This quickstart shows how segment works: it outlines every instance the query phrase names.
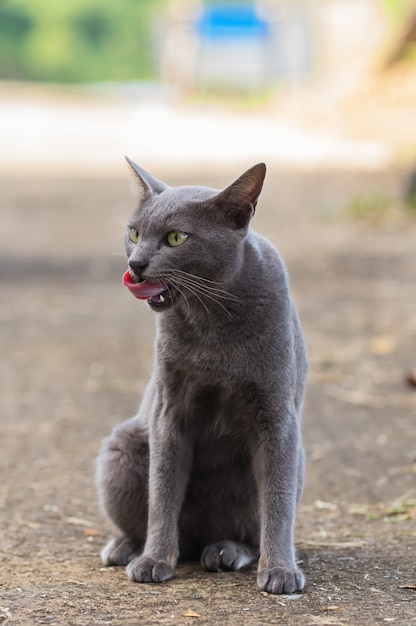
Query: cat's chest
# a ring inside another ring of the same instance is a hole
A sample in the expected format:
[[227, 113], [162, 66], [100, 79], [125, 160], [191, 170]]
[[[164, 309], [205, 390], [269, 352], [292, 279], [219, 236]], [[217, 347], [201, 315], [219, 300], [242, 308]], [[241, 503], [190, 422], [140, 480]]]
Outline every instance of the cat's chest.
[[188, 350], [184, 349], [173, 358], [169, 357], [163, 360], [160, 370], [162, 374], [160, 380], [171, 403], [180, 395], [188, 407], [192, 406], [192, 413], [203, 414], [207, 413], [214, 414], [226, 413], [228, 408], [235, 402], [236, 388], [245, 383], [252, 374], [247, 374], [241, 364], [220, 347], [216, 348], [211, 346], [209, 351], [204, 350], [198, 351], [194, 348]]
[[217, 451], [221, 441], [226, 450], [231, 445], [239, 441], [240, 448], [247, 437], [249, 425], [254, 417], [255, 411], [254, 405], [247, 402], [244, 393], [232, 388], [225, 383], [205, 381], [205, 384], [199, 381], [199, 385], [191, 385], [184, 389], [185, 409], [181, 415], [184, 429], [190, 436], [196, 446], [200, 446], [200, 451], [207, 451], [213, 446]]
[[248, 420], [256, 414], [267, 401], [269, 382], [269, 373], [273, 369], [270, 359], [266, 359], [267, 347], [261, 341], [258, 333], [246, 332], [236, 324], [226, 332], [201, 331], [192, 333], [163, 330], [158, 337], [156, 362], [158, 386], [163, 403], [188, 420], [199, 425], [205, 431], [219, 432], [244, 430], [244, 424], [238, 423], [243, 414]]
[[186, 375], [191, 372], [196, 375], [200, 374], [204, 378], [223, 380], [233, 374], [240, 378], [243, 370], [247, 369], [247, 363], [250, 362], [250, 369], [256, 369], [256, 363], [258, 356], [262, 351], [262, 343], [267, 333], [259, 332], [255, 322], [246, 315], [240, 318], [236, 316], [231, 320], [227, 318], [220, 318], [217, 322], [205, 323], [190, 326], [182, 323], [168, 324], [159, 328], [157, 340], [157, 358], [160, 363], [165, 362], [178, 368]]
[[237, 376], [234, 368], [217, 369], [214, 363], [207, 364], [196, 363], [191, 367], [179, 359], [175, 362], [166, 362], [159, 379], [159, 386], [163, 403], [168, 411], [173, 413], [183, 424], [185, 430], [196, 440], [208, 441], [231, 437], [244, 433], [264, 403], [264, 389], [247, 376]]

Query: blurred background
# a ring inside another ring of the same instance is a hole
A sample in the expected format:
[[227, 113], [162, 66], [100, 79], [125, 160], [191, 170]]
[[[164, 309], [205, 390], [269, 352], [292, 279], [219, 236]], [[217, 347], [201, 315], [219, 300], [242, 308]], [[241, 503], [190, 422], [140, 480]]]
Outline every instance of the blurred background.
[[[122, 242], [124, 226], [137, 202], [124, 154], [168, 184], [198, 184], [222, 189], [257, 161], [267, 162], [268, 170], [253, 227], [276, 244], [288, 265], [293, 293], [305, 332], [311, 366], [304, 420], [308, 478], [298, 521], [297, 539], [313, 594], [307, 595], [308, 606], [292, 603], [281, 623], [321, 622], [329, 600], [354, 624], [397, 620], [409, 625], [415, 616], [399, 585], [408, 583], [414, 590], [416, 433], [416, 0], [29, 0], [0, 0], [0, 504], [2, 597], [0, 621], [12, 615], [22, 623], [83, 623], [137, 623], [137, 602], [146, 623], [162, 623], [158, 594], [141, 600], [126, 581], [121, 605], [119, 596], [125, 573], [102, 573], [97, 556], [111, 532], [100, 514], [94, 486], [94, 464], [101, 440], [113, 426], [134, 414], [152, 366], [154, 317], [146, 305], [132, 298], [120, 283], [126, 264]], [[241, 575], [241, 601], [230, 584], [224, 604], [213, 601], [206, 623], [241, 623], [255, 575]], [[268, 604], [260, 593], [264, 623], [274, 623], [283, 603]], [[204, 574], [190, 573], [200, 598], [217, 593], [212, 585], [206, 591]], [[178, 579], [163, 591], [170, 612], [177, 613], [171, 595]], [[182, 616], [191, 602], [188, 590], [179, 596]], [[195, 606], [202, 616], [207, 604]], [[339, 560], [333, 553], [345, 549]]]
[[256, 160], [311, 167], [325, 164], [377, 168], [395, 163], [410, 164], [416, 159], [416, 132], [412, 107], [416, 94], [416, 8], [414, 0], [181, 0], [61, 0], [0, 0], [0, 165], [4, 172], [47, 167], [49, 172], [121, 171], [120, 154], [127, 152], [149, 166], [160, 163], [192, 165]]

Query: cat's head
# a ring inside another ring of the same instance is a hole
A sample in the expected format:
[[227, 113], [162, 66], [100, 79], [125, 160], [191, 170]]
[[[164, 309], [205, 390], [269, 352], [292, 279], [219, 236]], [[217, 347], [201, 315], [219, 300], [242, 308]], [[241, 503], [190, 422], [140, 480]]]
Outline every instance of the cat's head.
[[194, 301], [205, 307], [210, 300], [218, 302], [227, 297], [224, 286], [241, 260], [242, 247], [264, 180], [266, 167], [263, 163], [253, 166], [223, 191], [202, 187], [171, 187], [155, 178], [127, 158], [138, 180], [140, 192], [140, 204], [130, 220], [125, 233], [125, 246], [129, 268], [124, 277], [124, 283], [137, 298], [146, 300], [152, 309], [160, 311], [168, 309], [181, 300], [188, 305]]

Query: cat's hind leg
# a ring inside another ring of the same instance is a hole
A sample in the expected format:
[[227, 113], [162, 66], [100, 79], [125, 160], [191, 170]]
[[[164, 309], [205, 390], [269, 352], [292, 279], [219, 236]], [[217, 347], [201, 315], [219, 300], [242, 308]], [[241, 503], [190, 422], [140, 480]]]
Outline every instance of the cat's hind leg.
[[148, 484], [149, 450], [147, 429], [142, 426], [138, 418], [134, 418], [116, 427], [109, 436], [103, 442], [97, 461], [97, 483], [102, 509], [121, 533], [119, 537], [110, 541], [103, 549], [101, 553], [101, 559], [104, 565], [126, 565], [136, 556], [141, 554], [146, 537], [148, 501]]
[[121, 536], [114, 539], [110, 540], [100, 553], [101, 562], [106, 566], [119, 565], [126, 565], [136, 556], [140, 555], [143, 550], [143, 543], [139, 544], [123, 536]]
[[215, 572], [226, 571], [234, 571], [243, 568], [250, 564], [253, 560], [257, 559], [259, 554], [257, 549], [246, 544], [229, 540], [225, 540], [207, 546], [203, 551], [201, 557], [201, 564], [206, 570]]

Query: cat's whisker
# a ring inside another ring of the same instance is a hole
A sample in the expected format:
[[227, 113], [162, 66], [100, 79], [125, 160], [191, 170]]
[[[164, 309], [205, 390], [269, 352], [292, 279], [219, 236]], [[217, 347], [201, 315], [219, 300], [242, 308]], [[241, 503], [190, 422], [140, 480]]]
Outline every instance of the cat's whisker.
[[193, 284], [201, 290], [208, 294], [211, 294], [216, 297], [229, 300], [238, 301], [239, 299], [231, 294], [222, 290], [218, 290], [214, 288], [210, 288], [210, 287], [200, 283], [200, 282], [196, 280], [194, 281], [190, 281], [190, 284]]
[[187, 302], [189, 308], [189, 303], [180, 287], [186, 289], [192, 293], [201, 303], [204, 307], [208, 314], [209, 310], [205, 303], [202, 300], [196, 289], [197, 286], [192, 285], [188, 284], [188, 281], [183, 279], [183, 277], [180, 279], [177, 277], [174, 278], [170, 277], [170, 280], [173, 286], [178, 289], [179, 292], [184, 296]]
[[[219, 306], [231, 317], [232, 317], [231, 313], [228, 310], [214, 295], [207, 292], [200, 288], [199, 293], [203, 296], [214, 302]], [[190, 286], [188, 284], [188, 289], [192, 290], [191, 289]]]
[[[179, 290], [182, 295], [184, 295], [182, 291], [180, 289], [178, 285], [178, 283], [183, 287], [189, 290], [200, 302], [205, 309], [208, 314], [209, 314], [209, 310], [208, 308], [199, 295], [193, 288], [184, 282], [175, 281], [171, 279], [172, 284]], [[189, 309], [189, 303], [187, 300], [188, 306]]]
[[[216, 298], [226, 299], [231, 300], [236, 302], [240, 300], [238, 297], [224, 290], [214, 287], [210, 285], [204, 284], [208, 279], [203, 278], [180, 270], [169, 270], [167, 275], [171, 276], [178, 273], [183, 274], [182, 279], [185, 282], [192, 285], [200, 291], [205, 293], [206, 295], [210, 295]], [[208, 282], [214, 282], [213, 280]]]
[[237, 297], [223, 289], [211, 285], [224, 285], [224, 282], [213, 281], [209, 279], [177, 269], [175, 269], [170, 271], [182, 274], [190, 279], [195, 281], [199, 284], [213, 291], [223, 294], [225, 294], [231, 298], [238, 299]]
[[207, 295], [209, 294], [204, 294], [204, 295], [223, 309], [227, 315], [231, 318], [233, 317], [232, 315], [226, 307], [214, 297]]
[[175, 276], [174, 279], [170, 273], [169, 278], [173, 286], [174, 286], [182, 293], [178, 285], [184, 288], [189, 290], [200, 302], [204, 307], [209, 314], [209, 310], [206, 304], [203, 302], [202, 297], [205, 297], [212, 301], [222, 308], [231, 318], [232, 316], [228, 310], [217, 298], [222, 297], [212, 293], [203, 286], [196, 281], [190, 280], [190, 277], [180, 276], [182, 277]]
[[[190, 308], [188, 298], [187, 298], [185, 293], [181, 290], [178, 284], [175, 284], [172, 280], [171, 282], [172, 284], [183, 297], [186, 303], [187, 307], [187, 313], [189, 316], [190, 310]], [[168, 290], [171, 296], [172, 296], [170, 289], [168, 285]]]
[[171, 271], [183, 274], [190, 277], [194, 278], [196, 277], [205, 282], [207, 282], [218, 285], [224, 285], [224, 283], [223, 282], [215, 281], [212, 280], [207, 278], [197, 276], [194, 274], [179, 269], [175, 269]]

